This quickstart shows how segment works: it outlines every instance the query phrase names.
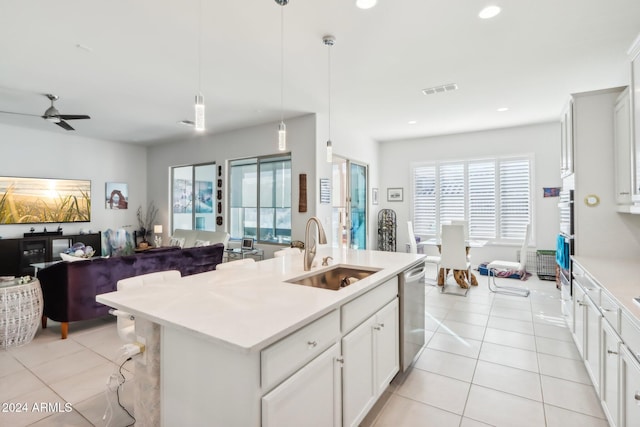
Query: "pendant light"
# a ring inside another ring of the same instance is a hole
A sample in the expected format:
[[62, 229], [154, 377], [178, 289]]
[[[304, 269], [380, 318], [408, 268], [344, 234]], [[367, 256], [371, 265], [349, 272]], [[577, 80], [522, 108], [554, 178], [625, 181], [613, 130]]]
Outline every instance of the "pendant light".
[[327, 162], [332, 163], [333, 159], [332, 145], [331, 136], [331, 48], [335, 43], [335, 37], [331, 35], [327, 35], [322, 38], [324, 45], [328, 46], [328, 73], [327, 71], [328, 79], [328, 139], [326, 145], [326, 158]]
[[199, 33], [198, 38], [198, 93], [195, 97], [195, 131], [205, 131], [205, 110], [204, 97], [201, 92], [201, 83], [202, 67], [201, 63], [202, 47], [202, 0], [199, 0], [198, 32]]
[[289, 0], [275, 0], [276, 3], [282, 6], [281, 13], [281, 38], [280, 42], [281, 48], [281, 121], [278, 127], [278, 148], [280, 151], [284, 151], [287, 149], [286, 140], [286, 126], [283, 120], [283, 109], [284, 104], [283, 100], [284, 76], [284, 7], [288, 4]]

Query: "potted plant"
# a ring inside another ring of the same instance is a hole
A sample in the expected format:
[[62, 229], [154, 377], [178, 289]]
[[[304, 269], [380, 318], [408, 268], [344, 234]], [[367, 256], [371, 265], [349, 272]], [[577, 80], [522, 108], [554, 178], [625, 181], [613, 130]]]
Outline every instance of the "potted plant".
[[149, 204], [148, 209], [145, 216], [143, 212], [142, 207], [140, 205], [137, 211], [137, 216], [139, 227], [139, 233], [142, 237], [142, 241], [140, 242], [139, 247], [144, 248], [148, 247], [149, 243], [145, 237], [150, 234], [158, 212], [158, 209], [152, 200]]

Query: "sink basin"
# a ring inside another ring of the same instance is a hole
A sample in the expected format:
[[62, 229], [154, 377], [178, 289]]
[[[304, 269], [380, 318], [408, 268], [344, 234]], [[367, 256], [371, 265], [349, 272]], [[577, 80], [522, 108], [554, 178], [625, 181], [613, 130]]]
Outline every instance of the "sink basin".
[[354, 266], [337, 265], [325, 270], [294, 278], [286, 282], [290, 283], [337, 291], [361, 279], [363, 279], [381, 270], [377, 268]]

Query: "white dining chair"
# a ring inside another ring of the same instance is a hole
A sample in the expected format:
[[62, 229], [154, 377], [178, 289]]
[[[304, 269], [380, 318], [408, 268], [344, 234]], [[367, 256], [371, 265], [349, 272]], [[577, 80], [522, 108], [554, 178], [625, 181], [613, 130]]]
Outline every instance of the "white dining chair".
[[288, 248], [284, 248], [280, 250], [274, 252], [274, 257], [281, 257], [286, 256], [299, 255], [303, 253], [303, 250], [297, 247], [290, 247]]
[[[410, 250], [409, 252], [414, 254], [418, 253], [417, 250], [417, 243], [415, 235], [413, 229], [412, 221], [408, 221], [409, 248]], [[440, 260], [440, 256], [430, 255], [425, 256], [425, 263], [435, 264], [436, 268], [436, 273], [435, 279], [433, 283], [425, 281], [428, 284], [434, 286], [437, 284], [437, 278], [439, 270]]]
[[[181, 278], [181, 273], [177, 270], [170, 270], [168, 271], [156, 272], [122, 279], [117, 282], [117, 290], [126, 292], [138, 288], [143, 287]], [[117, 317], [117, 331], [120, 338], [127, 343], [132, 343], [136, 341], [135, 326], [135, 320], [133, 315], [125, 311], [113, 309], [108, 312]]]
[[[442, 224], [442, 232], [440, 270], [444, 270], [443, 275], [443, 282], [441, 292], [462, 296], [466, 296], [470, 287], [471, 275], [471, 264], [468, 259], [463, 225]], [[460, 271], [466, 271], [466, 286], [463, 293], [446, 291], [449, 270], [454, 275], [455, 270]]]
[[243, 258], [245, 259], [240, 259], [226, 262], [222, 263], [216, 265], [216, 270], [227, 270], [255, 266], [255, 258]]
[[526, 268], [527, 254], [527, 249], [529, 244], [531, 229], [530, 223], [526, 228], [524, 241], [520, 250], [520, 261], [518, 262], [501, 260], [494, 260], [487, 265], [488, 287], [491, 292], [517, 296], [528, 297], [530, 293], [529, 289], [523, 287], [503, 286], [497, 285], [495, 278], [499, 271], [505, 271], [519, 274], [523, 281], [527, 276]]

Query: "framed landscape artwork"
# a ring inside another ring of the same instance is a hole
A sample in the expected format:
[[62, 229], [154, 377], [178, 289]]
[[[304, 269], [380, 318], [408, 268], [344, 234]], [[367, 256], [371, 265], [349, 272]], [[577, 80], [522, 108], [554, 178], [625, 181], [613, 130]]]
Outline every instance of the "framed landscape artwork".
[[91, 217], [91, 180], [33, 178], [11, 177], [0, 177], [0, 224], [26, 224], [49, 223], [89, 222]]
[[392, 202], [399, 202], [403, 201], [403, 188], [387, 188], [387, 201]]

